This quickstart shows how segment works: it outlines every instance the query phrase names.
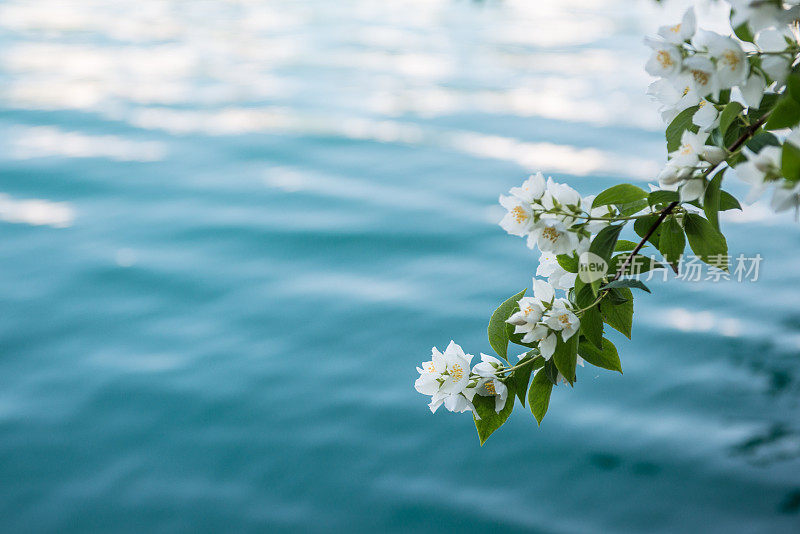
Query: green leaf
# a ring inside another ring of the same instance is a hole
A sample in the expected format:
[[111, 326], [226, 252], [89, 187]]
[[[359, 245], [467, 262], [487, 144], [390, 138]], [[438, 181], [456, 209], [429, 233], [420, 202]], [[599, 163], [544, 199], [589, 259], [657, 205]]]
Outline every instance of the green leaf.
[[633, 311], [633, 296], [631, 290], [627, 288], [616, 288], [613, 290], [628, 300], [624, 302], [616, 304], [611, 301], [605, 301], [601, 302], [600, 307], [604, 322], [630, 339], [631, 338]]
[[607, 261], [609, 261], [614, 250], [620, 233], [622, 229], [623, 225], [611, 225], [601, 229], [592, 241], [590, 245], [589, 251], [599, 256]]
[[723, 141], [721, 146], [728, 147], [734, 144], [747, 130], [747, 125], [743, 123], [740, 119], [738, 119], [728, 128], [723, 137]]
[[737, 102], [731, 102], [726, 105], [720, 115], [719, 131], [724, 135], [727, 130], [730, 126], [738, 117], [743, 110], [743, 106]]
[[621, 364], [616, 347], [608, 339], [602, 338], [602, 348], [598, 348], [591, 344], [585, 342], [581, 342], [578, 349], [579, 355], [585, 360], [594, 366], [609, 370], [616, 371], [622, 374], [622, 369]]
[[781, 172], [786, 179], [793, 182], [800, 180], [800, 147], [788, 141], [784, 143], [782, 150]]
[[684, 131], [689, 130], [696, 132], [697, 128], [692, 121], [693, 114], [699, 109], [699, 106], [693, 106], [684, 110], [677, 115], [667, 127], [665, 132], [667, 144], [667, 151], [672, 152], [678, 149], [681, 143], [681, 137]]
[[545, 363], [543, 370], [545, 375], [548, 379], [553, 385], [557, 385], [558, 371], [552, 358]]
[[646, 198], [644, 198], [636, 201], [624, 204], [617, 205], [619, 212], [619, 216], [624, 217], [637, 213], [648, 206], [648, 202]]
[[604, 300], [609, 303], [614, 305], [626, 303], [629, 299], [618, 289], [612, 289], [607, 292]]
[[591, 286], [585, 283], [578, 276], [575, 283], [575, 304], [580, 308], [584, 308], [590, 306], [595, 299], [594, 293]]
[[531, 411], [536, 419], [538, 424], [540, 425], [548, 409], [550, 397], [552, 390], [553, 384], [547, 376], [544, 369], [536, 373], [532, 381], [528, 394], [528, 401]]
[[605, 190], [596, 196], [592, 205], [593, 208], [600, 206], [612, 204], [619, 205], [630, 203], [643, 199], [647, 197], [647, 192], [636, 186], [629, 184], [619, 184]]
[[538, 355], [538, 351], [532, 350], [527, 353], [523, 358], [521, 358], [518, 365], [523, 365], [514, 371], [512, 375], [514, 388], [519, 399], [522, 405], [525, 406], [525, 399], [531, 375], [533, 371], [544, 366], [545, 361], [542, 357]]
[[577, 256], [573, 253], [573, 255], [569, 255], [563, 254], [557, 256], [556, 258], [559, 264], [562, 268], [568, 272], [573, 273], [577, 273], [579, 266], [579, 260]]
[[[634, 221], [634, 230], [642, 239], [658, 220], [659, 216], [658, 214], [652, 214], [639, 218]], [[651, 236], [647, 240], [657, 247], [659, 243], [659, 237], [662, 227], [658, 226]]]
[[659, 190], [655, 190], [650, 193], [648, 197], [648, 201], [651, 206], [666, 205], [679, 200], [679, 193], [676, 191]]
[[558, 341], [552, 358], [557, 369], [571, 385], [574, 383], [576, 378], [575, 373], [577, 361], [577, 348], [579, 336], [577, 333], [564, 342], [559, 335]]
[[651, 292], [644, 283], [638, 280], [634, 279], [627, 278], [625, 279], [620, 279], [610, 282], [604, 286], [604, 289], [623, 288], [634, 288], [641, 289], [649, 293]]
[[734, 209], [743, 210], [738, 200], [734, 196], [727, 192], [721, 189], [720, 194], [720, 211], [725, 211]]
[[[654, 269], [665, 268], [665, 266], [652, 258], [643, 255], [637, 254], [629, 262], [624, 272], [620, 273], [620, 276], [632, 275], [636, 275], [644, 273]], [[620, 254], [613, 257], [608, 273], [616, 273], [620, 271], [620, 268], [629, 254]]]
[[495, 310], [490, 319], [488, 327], [488, 334], [489, 344], [498, 355], [507, 360], [507, 349], [509, 340], [506, 320], [514, 313], [518, 306], [518, 301], [525, 295], [526, 289], [515, 295], [504, 302]]
[[590, 341], [599, 347], [601, 346], [603, 333], [603, 320], [599, 310], [596, 306], [586, 309], [580, 319], [580, 332]]
[[[748, 119], [752, 122], [765, 115], [767, 112], [772, 110], [782, 96], [782, 94], [774, 93], [765, 93], [763, 96], [759, 106], [757, 109], [752, 109], [748, 110]], [[756, 58], [751, 58], [752, 63]]]
[[766, 146], [780, 146], [780, 142], [775, 135], [767, 132], [762, 132], [755, 135], [748, 141], [747, 141], [745, 146], [755, 153], [759, 152]]
[[615, 249], [616, 252], [620, 252], [631, 251], [637, 247], [638, 243], [630, 240], [619, 239], [616, 244]]
[[512, 412], [514, 404], [515, 395], [513, 390], [509, 390], [509, 394], [504, 407], [499, 413], [495, 412], [495, 396], [481, 396], [476, 394], [473, 399], [473, 404], [478, 414], [482, 418], [479, 420], [473, 417], [480, 441], [481, 446], [485, 443], [489, 436], [504, 424]]
[[776, 130], [786, 128], [792, 128], [800, 122], [800, 103], [791, 98], [788, 94], [780, 100], [771, 114], [765, 126], [766, 130]]
[[704, 198], [703, 207], [707, 219], [718, 232], [719, 230], [719, 224], [718, 215], [721, 195], [720, 190], [723, 172], [718, 172], [710, 182], [706, 189]]
[[795, 102], [800, 102], [800, 76], [796, 73], [792, 73], [787, 80], [787, 92]]
[[675, 216], [669, 215], [661, 225], [661, 231], [658, 249], [667, 261], [674, 266], [678, 264], [685, 248], [685, 239], [684, 232], [677, 220]]
[[719, 268], [728, 271], [727, 244], [725, 238], [721, 233], [714, 229], [710, 222], [696, 214], [685, 214], [685, 231], [691, 248], [696, 255], [703, 261], [708, 264]]
[[[750, 42], [754, 42], [754, 37], [748, 26], [747, 22], [745, 22], [733, 29], [735, 34], [740, 40]], [[735, 12], [734, 10], [731, 10], [731, 18]]]

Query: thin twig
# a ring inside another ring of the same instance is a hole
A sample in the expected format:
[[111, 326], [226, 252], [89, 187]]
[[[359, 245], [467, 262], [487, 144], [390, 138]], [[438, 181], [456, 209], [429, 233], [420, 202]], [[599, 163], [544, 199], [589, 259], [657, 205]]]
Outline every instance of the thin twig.
[[[630, 254], [627, 257], [616, 273], [612, 281], [619, 279], [629, 265], [633, 258], [642, 248], [664, 220], [681, 201], [673, 201], [665, 208], [660, 213], [660, 215]], [[729, 154], [734, 152], [740, 148], [766, 121], [769, 116], [770, 112], [769, 111], [746, 129], [746, 131], [726, 150]], [[707, 176], [713, 172], [722, 162], [709, 168], [704, 174]]]

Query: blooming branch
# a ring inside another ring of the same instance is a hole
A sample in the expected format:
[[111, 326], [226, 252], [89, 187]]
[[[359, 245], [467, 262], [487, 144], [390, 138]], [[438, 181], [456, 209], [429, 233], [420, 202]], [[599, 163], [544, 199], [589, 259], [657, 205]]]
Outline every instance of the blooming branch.
[[[649, 192], [630, 184], [618, 184], [594, 196], [581, 196], [574, 188], [537, 173], [499, 199], [507, 212], [499, 225], [509, 234], [525, 238], [528, 248], [541, 251], [531, 296], [523, 291], [503, 302], [491, 316], [488, 331], [490, 345], [498, 357], [481, 354], [481, 361], [470, 368], [473, 357], [452, 341], [443, 353], [433, 348], [431, 360], [422, 364], [415, 386], [418, 392], [431, 396], [430, 409], [435, 412], [443, 404], [449, 411], [472, 413], [482, 443], [509, 418], [517, 396], [541, 424], [554, 386], [576, 383], [576, 368], [586, 364], [622, 373], [617, 347], [605, 337], [606, 325], [631, 338], [634, 289], [650, 291], [640, 280], [630, 277], [636, 265], [638, 271], [671, 267], [676, 271], [687, 244], [701, 261], [727, 271], [728, 246], [719, 226], [719, 211], [742, 208], [737, 199], [721, 188], [724, 176], [731, 173], [752, 187], [745, 200], [750, 203], [772, 188], [772, 206], [777, 212], [800, 207], [800, 128], [790, 131], [800, 125], [800, 78], [798, 28], [800, 5], [776, 0], [731, 0], [731, 36], [698, 29], [692, 8], [677, 25], [659, 27], [656, 37], [644, 39], [653, 52], [644, 69], [657, 78], [647, 91], [660, 105], [661, 117], [666, 121], [667, 162]], [[661, 253], [664, 263], [652, 259], [638, 266], [641, 249], [651, 244]], [[507, 354], [510, 343], [526, 348], [514, 364]], [[622, 229], [631, 223], [639, 241], [620, 240]]]

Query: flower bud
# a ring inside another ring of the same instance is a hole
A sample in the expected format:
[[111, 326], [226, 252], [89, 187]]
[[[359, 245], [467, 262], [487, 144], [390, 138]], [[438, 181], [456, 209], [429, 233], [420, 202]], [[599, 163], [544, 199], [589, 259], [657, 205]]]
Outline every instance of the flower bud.
[[707, 145], [704, 150], [703, 155], [704, 160], [712, 164], [713, 165], [717, 165], [726, 159], [727, 153], [725, 149], [715, 146]]
[[663, 169], [658, 176], [659, 183], [670, 185], [678, 182], [680, 179], [677, 168], [673, 166], [668, 164]]

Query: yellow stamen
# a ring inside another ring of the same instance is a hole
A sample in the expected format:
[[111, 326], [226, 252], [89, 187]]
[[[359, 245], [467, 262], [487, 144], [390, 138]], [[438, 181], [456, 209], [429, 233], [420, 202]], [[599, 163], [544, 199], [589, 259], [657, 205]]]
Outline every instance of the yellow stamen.
[[554, 243], [557, 241], [560, 236], [558, 231], [551, 227], [545, 227], [542, 232], [542, 236]]
[[493, 381], [489, 381], [484, 384], [485, 389], [490, 393], [493, 395], [497, 395]]
[[691, 70], [695, 82], [703, 86], [708, 85], [709, 81], [709, 75], [707, 72], [699, 70]]
[[517, 223], [522, 223], [528, 220], [529, 216], [525, 211], [522, 206], [518, 206], [511, 210]]
[[722, 58], [723, 62], [728, 65], [731, 71], [735, 71], [739, 64], [741, 60], [732, 50], [727, 50], [723, 53]]
[[659, 64], [665, 69], [674, 65], [674, 63], [669, 53], [665, 50], [661, 50], [657, 52], [656, 58]]
[[458, 381], [462, 379], [463, 375], [463, 368], [459, 364], [455, 364], [449, 368], [450, 375], [454, 381]]

